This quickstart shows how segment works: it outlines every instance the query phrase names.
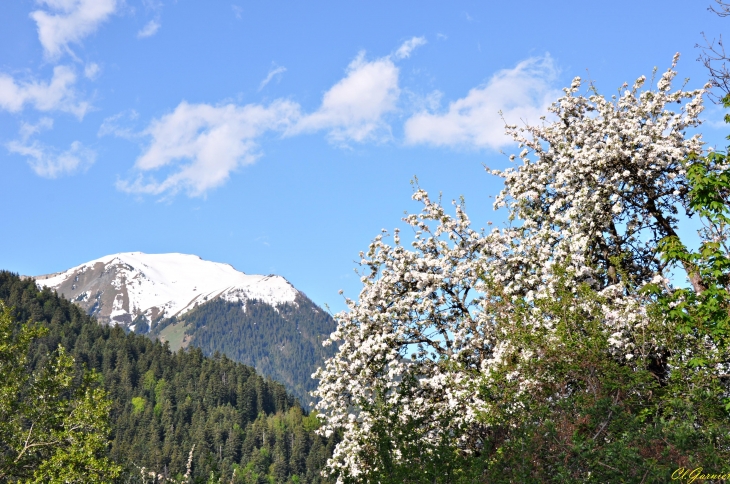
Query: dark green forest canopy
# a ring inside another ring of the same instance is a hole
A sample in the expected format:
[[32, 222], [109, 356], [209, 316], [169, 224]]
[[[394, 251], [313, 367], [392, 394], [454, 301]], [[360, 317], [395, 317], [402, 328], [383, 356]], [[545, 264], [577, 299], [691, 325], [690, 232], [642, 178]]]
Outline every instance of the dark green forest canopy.
[[190, 450], [195, 446], [192, 471], [195, 482], [206, 482], [211, 474], [229, 483], [235, 470], [234, 482], [325, 482], [319, 474], [336, 443], [336, 436], [326, 439], [313, 434], [317, 424], [315, 415], [307, 415], [296, 399], [288, 394], [283, 385], [257, 375], [254, 369], [217, 354], [210, 359], [198, 348], [172, 353], [167, 346], [140, 335], [127, 334], [121, 329], [100, 325], [78, 307], [47, 289], [39, 290], [33, 281], [0, 270], [0, 299], [13, 308], [13, 315], [18, 322], [33, 321], [49, 329], [47, 335], [35, 341], [31, 349], [29, 372], [43, 363], [48, 354], [60, 344], [74, 357], [80, 375], [84, 368], [97, 370], [112, 401], [110, 456], [125, 466], [127, 472], [121, 482], [136, 482], [141, 466], [171, 476], [184, 474]]
[[[334, 355], [335, 346], [322, 347], [322, 340], [335, 330], [336, 324], [330, 315], [320, 309], [300, 293], [295, 302], [274, 307], [256, 300], [248, 300], [244, 309], [240, 303], [214, 300], [195, 308], [184, 316], [185, 331], [191, 347], [200, 347], [205, 355], [213, 356], [217, 351], [236, 361], [255, 367], [258, 372], [280, 382], [306, 406], [313, 401], [310, 394], [318, 384], [310, 375], [328, 358]], [[151, 335], [153, 338], [169, 322], [175, 322], [168, 320], [153, 328]]]

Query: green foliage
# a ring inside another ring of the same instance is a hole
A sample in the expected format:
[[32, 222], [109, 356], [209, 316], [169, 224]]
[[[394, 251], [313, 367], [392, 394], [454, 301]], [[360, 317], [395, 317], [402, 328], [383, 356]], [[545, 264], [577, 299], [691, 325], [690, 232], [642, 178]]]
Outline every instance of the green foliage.
[[[601, 324], [600, 305], [584, 304], [590, 300], [600, 302], [598, 294], [587, 285], [577, 288], [564, 286], [558, 288], [555, 299], [537, 301], [544, 314], [552, 314], [557, 324], [556, 331], [536, 332], [535, 327], [510, 327], [509, 340], [512, 346], [528, 353], [522, 360], [509, 359], [482, 384], [482, 397], [493, 403], [494, 412], [482, 418], [489, 431], [485, 433], [483, 452], [478, 458], [484, 463], [483, 481], [532, 483], [553, 482], [631, 482], [660, 483], [669, 482], [674, 471], [680, 466], [692, 468], [699, 466], [721, 470], [730, 456], [730, 439], [727, 433], [727, 414], [711, 404], [719, 398], [706, 387], [697, 393], [693, 382], [673, 367], [669, 372], [666, 359], [690, 349], [677, 334], [677, 325], [667, 324], [657, 306], [650, 326], [635, 334], [634, 345], [641, 350], [639, 359], [623, 360], [612, 354], [607, 333]], [[659, 355], [648, 343], [650, 334], [669, 342]], [[530, 306], [519, 301], [510, 303], [513, 310], [524, 314], [523, 321], [529, 321]], [[510, 375], [515, 371], [521, 371], [520, 381], [531, 382], [526, 386]]]
[[133, 414], [139, 414], [143, 412], [145, 407], [145, 399], [142, 397], [133, 397], [131, 401], [133, 408]]
[[108, 482], [119, 474], [121, 469], [106, 457], [109, 429], [108, 417], [111, 405], [104, 390], [98, 387], [96, 375], [92, 372], [77, 373], [74, 368], [74, 359], [60, 346], [53, 354], [43, 353], [43, 363], [30, 372], [27, 366], [28, 351], [32, 343], [47, 332], [43, 328], [18, 323], [4, 304], [0, 300], [0, 482], [56, 483], [95, 482]]
[[[319, 474], [337, 441], [337, 436], [325, 439], [304, 428], [304, 420], [309, 418], [282, 385], [261, 377], [253, 369], [220, 355], [207, 359], [199, 348], [172, 353], [166, 346], [140, 335], [126, 334], [122, 329], [102, 326], [76, 306], [46, 289], [40, 292], [32, 280], [23, 280], [9, 272], [0, 272], [0, 298], [15, 307], [13, 316], [17, 319], [38, 321], [45, 334], [32, 340], [28, 350], [27, 365], [31, 371], [42, 368], [48, 360], [48, 348], [59, 348], [76, 362], [69, 363], [75, 372], [74, 381], [79, 381], [84, 366], [96, 371], [112, 401], [105, 406], [99, 403], [94, 404], [95, 409], [109, 409], [111, 425], [109, 457], [124, 467], [124, 473], [117, 481], [126, 483], [149, 482], [139, 471], [143, 467], [169, 479], [186, 474], [190, 450], [194, 447], [190, 482], [205, 483], [213, 472], [215, 482], [235, 483], [284, 482], [296, 476], [303, 483], [328, 482]], [[260, 462], [254, 472], [241, 472], [252, 462]], [[270, 456], [262, 463], [261, 448]]]
[[151, 392], [154, 391], [156, 384], [155, 374], [153, 370], [149, 370], [144, 374], [143, 387], [144, 389]]
[[[658, 303], [671, 319], [679, 324], [681, 332], [696, 337], [707, 337], [723, 351], [730, 342], [730, 249], [728, 242], [730, 235], [730, 162], [726, 153], [713, 152], [703, 157], [694, 156], [687, 160], [688, 197], [689, 207], [703, 223], [703, 229], [699, 231], [701, 245], [697, 251], [689, 250], [678, 237], [667, 237], [660, 243], [659, 252], [664, 262], [675, 265], [689, 265], [694, 268], [702, 282], [703, 290], [699, 292], [687, 289], [678, 289], [665, 294], [658, 286], [647, 287], [648, 291], [657, 295]], [[730, 109], [730, 94], [722, 99], [725, 107]], [[726, 114], [726, 121], [730, 122], [730, 118]]]

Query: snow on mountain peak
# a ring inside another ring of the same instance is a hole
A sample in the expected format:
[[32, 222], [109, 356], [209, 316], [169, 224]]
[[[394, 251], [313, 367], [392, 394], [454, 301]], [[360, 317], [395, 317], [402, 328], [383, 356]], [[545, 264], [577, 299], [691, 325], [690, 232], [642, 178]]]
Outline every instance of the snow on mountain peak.
[[239, 271], [228, 264], [206, 261], [195, 255], [175, 253], [161, 254], [146, 254], [138, 251], [108, 255], [59, 273], [35, 277], [39, 287], [48, 286], [76, 302], [103, 320], [108, 318], [109, 322], [129, 324], [142, 313], [150, 320], [163, 316], [170, 317], [183, 314], [197, 305], [219, 297], [232, 302], [256, 299], [274, 306], [294, 302], [298, 292], [284, 277], [273, 275], [249, 275]]

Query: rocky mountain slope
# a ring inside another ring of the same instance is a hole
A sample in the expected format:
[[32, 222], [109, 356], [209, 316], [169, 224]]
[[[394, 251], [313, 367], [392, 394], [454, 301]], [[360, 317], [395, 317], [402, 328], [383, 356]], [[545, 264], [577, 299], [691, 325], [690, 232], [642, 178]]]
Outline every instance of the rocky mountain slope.
[[247, 300], [257, 300], [273, 306], [294, 302], [299, 292], [281, 276], [248, 275], [227, 264], [206, 261], [197, 256], [176, 253], [166, 254], [147, 254], [139, 252], [131, 252], [110, 255], [82, 264], [60, 273], [36, 276], [36, 282], [40, 287], [47, 286], [81, 306], [101, 322], [133, 328], [134, 320], [146, 320], [148, 324], [154, 321], [181, 315], [193, 308], [210, 300], [218, 299], [245, 304]]

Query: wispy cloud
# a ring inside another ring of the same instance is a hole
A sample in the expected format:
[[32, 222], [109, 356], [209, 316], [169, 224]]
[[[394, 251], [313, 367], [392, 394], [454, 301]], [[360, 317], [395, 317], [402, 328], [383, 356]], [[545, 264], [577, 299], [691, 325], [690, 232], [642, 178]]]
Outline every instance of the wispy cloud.
[[92, 62], [85, 65], [84, 70], [84, 75], [87, 79], [94, 80], [97, 78], [101, 70], [98, 64]]
[[30, 16], [37, 24], [38, 35], [46, 56], [51, 59], [58, 58], [64, 51], [73, 55], [68, 46], [71, 43], [80, 43], [82, 39], [96, 31], [100, 24], [106, 20], [116, 11], [118, 4], [117, 0], [38, 0], [38, 3], [46, 7], [46, 10], [38, 10], [31, 12]]
[[142, 2], [146, 10], [151, 11], [157, 12], [159, 13], [162, 9], [164, 7], [164, 3], [160, 0], [142, 0]]
[[33, 81], [18, 82], [12, 77], [6, 74], [0, 74], [0, 109], [12, 112], [21, 111], [26, 104], [33, 105], [38, 111], [60, 111], [72, 113], [80, 119], [84, 117], [89, 108], [89, 103], [76, 100], [76, 95], [73, 86], [77, 79], [76, 75], [73, 69], [67, 66], [55, 66], [51, 82]]
[[106, 118], [103, 120], [97, 133], [98, 137], [108, 136], [110, 135], [129, 140], [138, 139], [145, 135], [137, 131], [131, 126], [139, 117], [138, 113], [134, 110], [127, 110]]
[[231, 5], [231, 6], [235, 16], [238, 19], [242, 19], [243, 15], [243, 11], [244, 11], [242, 7], [234, 4]]
[[42, 131], [50, 129], [53, 127], [53, 119], [48, 117], [43, 117], [35, 124], [25, 122], [21, 122], [21, 126], [19, 132], [22, 141], [24, 142], [34, 135], [39, 133]]
[[342, 143], [349, 141], [361, 142], [370, 139], [379, 139], [390, 136], [389, 126], [383, 119], [384, 115], [395, 110], [400, 91], [398, 84], [399, 70], [388, 56], [372, 61], [366, 61], [364, 53], [360, 53], [348, 66], [346, 76], [326, 92], [318, 110], [304, 117], [290, 130], [289, 134], [326, 130], [331, 141]]
[[261, 82], [258, 90], [260, 91], [270, 82], [275, 78], [273, 77], [279, 76], [288, 70], [282, 66], [277, 66], [271, 69], [267, 75]]
[[[504, 135], [504, 120], [510, 123], [517, 123], [521, 120], [533, 122], [546, 113], [546, 109], [559, 95], [559, 91], [552, 86], [557, 74], [557, 70], [551, 57], [547, 54], [542, 57], [531, 58], [521, 62], [515, 68], [499, 71], [483, 86], [471, 89], [465, 97], [450, 103], [447, 112], [437, 113], [423, 111], [412, 116], [405, 124], [405, 139], [407, 144], [423, 144], [443, 146], [498, 149], [512, 141]], [[502, 111], [504, 119], [499, 115]]]
[[96, 158], [96, 153], [92, 150], [85, 147], [78, 141], [74, 141], [66, 151], [59, 152], [37, 141], [29, 142], [16, 140], [6, 144], [6, 148], [12, 153], [25, 156], [29, 165], [37, 175], [47, 178], [54, 178], [86, 169], [93, 164]]
[[146, 38], [155, 35], [161, 26], [161, 24], [156, 20], [150, 20], [144, 27], [137, 32], [137, 38]]
[[[254, 104], [243, 106], [231, 104], [219, 106], [181, 102], [174, 111], [151, 123], [143, 133], [153, 139], [134, 165], [140, 176], [132, 181], [122, 180], [117, 183], [117, 188], [125, 192], [157, 195], [177, 193], [182, 190], [191, 196], [202, 196], [209, 190], [223, 184], [235, 169], [254, 162], [259, 156], [257, 139], [267, 131], [284, 129], [299, 117], [299, 105], [288, 101], [277, 101], [267, 106]], [[147, 175], [167, 170], [160, 181]]]
[[395, 57], [398, 59], [402, 59], [410, 57], [411, 53], [418, 47], [427, 44], [425, 37], [413, 37], [407, 41], [402, 44], [395, 53]]
[[436, 111], [440, 108], [443, 95], [442, 91], [436, 90], [432, 91], [426, 94], [417, 93], [409, 89], [404, 89], [404, 96], [405, 98], [403, 103], [405, 106], [404, 110], [411, 113], [418, 112]]
[[152, 16], [152, 19], [147, 22], [137, 33], [137, 38], [142, 39], [153, 36], [158, 32], [161, 27], [161, 16], [164, 5], [162, 1], [158, 0], [142, 0], [146, 13]]

